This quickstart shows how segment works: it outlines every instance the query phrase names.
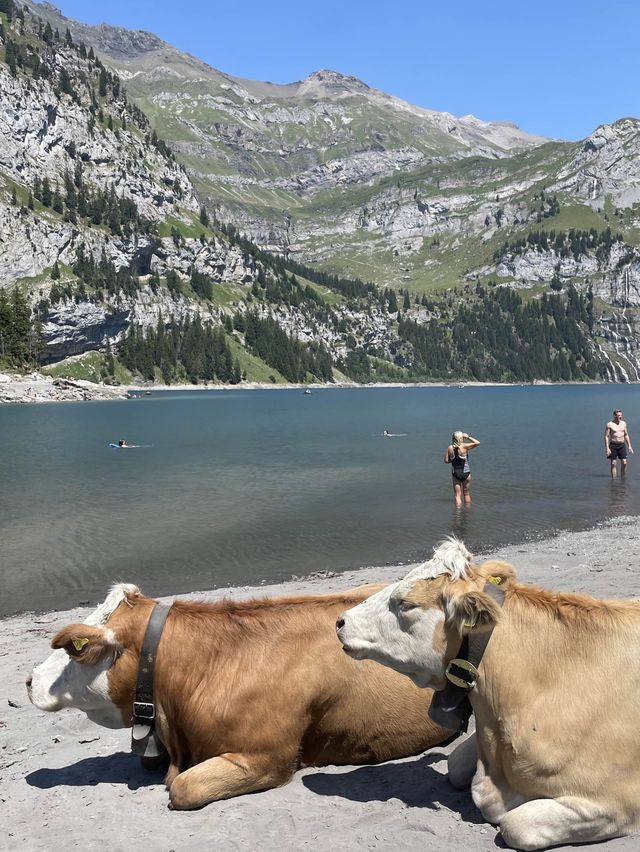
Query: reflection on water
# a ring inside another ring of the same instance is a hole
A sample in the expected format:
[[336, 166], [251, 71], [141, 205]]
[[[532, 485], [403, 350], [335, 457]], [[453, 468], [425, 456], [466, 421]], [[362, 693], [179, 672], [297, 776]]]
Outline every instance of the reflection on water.
[[[452, 532], [476, 552], [556, 529], [586, 527], [607, 516], [640, 512], [640, 459], [630, 458], [628, 479], [611, 482], [602, 451], [602, 431], [613, 407], [623, 407], [631, 432], [640, 419], [639, 386], [590, 386], [554, 387], [320, 389], [305, 397], [299, 390], [155, 395], [140, 400], [0, 408], [0, 615], [23, 609], [67, 608], [81, 600], [100, 601], [113, 580], [133, 581], [149, 594], [169, 594], [228, 585], [276, 581], [324, 569], [339, 571], [366, 565], [398, 564], [424, 560], [443, 537]], [[473, 503], [456, 511], [453, 506], [450, 468], [442, 462], [443, 450], [461, 424], [482, 442], [473, 455]], [[119, 451], [107, 446], [120, 438], [152, 447]], [[557, 431], [560, 410], [562, 434], [571, 435], [570, 451], [548, 437]], [[400, 440], [384, 439], [383, 429], [407, 435]]]
[[608, 515], [610, 517], [622, 516], [630, 513], [628, 506], [629, 504], [627, 488], [627, 475], [623, 477], [620, 476], [615, 479], [609, 479], [609, 488]]
[[473, 509], [473, 503], [467, 505], [463, 505], [459, 507], [454, 506], [451, 524], [451, 534], [464, 541], [467, 537], [467, 532], [470, 527]]

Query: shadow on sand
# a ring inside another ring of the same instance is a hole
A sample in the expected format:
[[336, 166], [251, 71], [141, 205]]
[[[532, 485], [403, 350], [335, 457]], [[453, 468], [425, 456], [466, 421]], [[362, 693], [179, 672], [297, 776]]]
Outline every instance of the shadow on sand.
[[102, 783], [125, 784], [131, 790], [161, 784], [166, 773], [166, 767], [152, 770], [143, 769], [138, 756], [123, 752], [119, 752], [111, 755], [87, 758], [65, 767], [39, 769], [26, 776], [25, 780], [30, 786], [42, 789], [48, 789], [60, 786], [96, 786]]
[[440, 751], [432, 751], [413, 761], [404, 763], [389, 763], [360, 767], [350, 771], [337, 774], [318, 772], [305, 776], [302, 780], [303, 785], [316, 794], [327, 796], [338, 796], [358, 802], [383, 801], [398, 799], [410, 807], [423, 807], [433, 809], [444, 807], [459, 814], [463, 820], [476, 824], [483, 824], [484, 820], [473, 804], [469, 790], [460, 791], [453, 788], [443, 774], [434, 770], [431, 765], [448, 756]]

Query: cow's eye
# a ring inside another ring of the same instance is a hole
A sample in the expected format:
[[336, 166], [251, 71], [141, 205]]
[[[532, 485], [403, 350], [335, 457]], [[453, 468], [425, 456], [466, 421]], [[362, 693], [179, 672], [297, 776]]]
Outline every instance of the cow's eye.
[[399, 608], [400, 612], [405, 613], [409, 612], [418, 608], [419, 605], [413, 602], [409, 601], [400, 601], [398, 609]]

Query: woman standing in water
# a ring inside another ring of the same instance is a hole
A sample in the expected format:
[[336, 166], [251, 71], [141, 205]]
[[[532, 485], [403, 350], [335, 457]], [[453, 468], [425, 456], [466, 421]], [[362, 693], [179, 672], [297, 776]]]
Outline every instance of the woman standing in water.
[[444, 463], [452, 465], [452, 480], [454, 492], [454, 500], [456, 507], [460, 507], [462, 503], [462, 495], [466, 504], [471, 503], [470, 486], [471, 474], [468, 459], [468, 452], [479, 445], [480, 441], [461, 431], [455, 431], [452, 436], [452, 443], [448, 446], [444, 456]]

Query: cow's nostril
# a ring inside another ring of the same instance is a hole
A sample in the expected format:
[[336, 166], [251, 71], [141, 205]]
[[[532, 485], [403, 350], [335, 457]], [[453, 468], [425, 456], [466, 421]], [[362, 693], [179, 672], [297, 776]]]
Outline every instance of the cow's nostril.
[[339, 630], [344, 626], [345, 622], [344, 618], [340, 617], [336, 622], [336, 629]]
[[27, 688], [30, 688], [32, 684], [32, 679], [33, 679], [31, 674], [29, 674], [26, 679], [26, 684]]

